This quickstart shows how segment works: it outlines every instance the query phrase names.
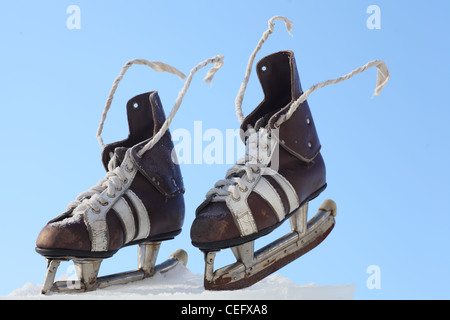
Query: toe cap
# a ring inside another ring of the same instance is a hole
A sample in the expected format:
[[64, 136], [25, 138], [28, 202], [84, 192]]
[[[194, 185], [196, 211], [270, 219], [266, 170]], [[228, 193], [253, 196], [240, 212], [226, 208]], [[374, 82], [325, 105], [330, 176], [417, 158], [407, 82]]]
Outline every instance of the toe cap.
[[191, 239], [193, 244], [201, 248], [204, 245], [212, 244], [220, 242], [222, 243], [232, 239], [239, 238], [240, 234], [235, 224], [234, 220], [225, 203], [223, 202], [212, 202], [200, 211], [194, 221], [191, 228]]
[[48, 223], [41, 231], [36, 242], [36, 247], [42, 249], [58, 249], [84, 251], [90, 251], [90, 244], [88, 232], [84, 223], [82, 216], [63, 219], [63, 220]]

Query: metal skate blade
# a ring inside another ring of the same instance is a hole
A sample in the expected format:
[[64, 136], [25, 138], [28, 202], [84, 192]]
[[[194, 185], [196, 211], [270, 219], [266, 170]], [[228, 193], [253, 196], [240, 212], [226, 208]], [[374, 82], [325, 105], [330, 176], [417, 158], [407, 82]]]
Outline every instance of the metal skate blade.
[[[176, 251], [165, 261], [157, 265], [155, 265], [157, 255], [160, 243], [145, 243], [139, 245], [138, 270], [129, 271], [100, 277], [97, 277], [101, 260], [68, 258], [60, 259], [49, 259], [46, 278], [42, 290], [43, 295], [51, 292], [66, 293], [73, 293], [91, 291], [115, 285], [121, 285], [140, 280], [153, 276], [156, 272], [165, 273], [172, 269], [180, 263], [187, 264], [187, 253], [180, 249]], [[73, 260], [79, 280], [58, 281], [54, 282], [55, 275], [61, 261]]]
[[214, 271], [215, 251], [205, 253], [205, 272], [204, 285], [206, 290], [234, 290], [248, 287], [261, 280], [314, 248], [322, 242], [332, 230], [335, 224], [335, 219], [336, 207], [334, 203], [325, 201], [322, 205], [316, 215], [306, 223], [307, 208], [300, 208], [298, 212], [293, 215], [291, 219], [291, 232], [253, 253], [253, 242], [247, 243], [232, 249], [237, 259], [235, 263]]

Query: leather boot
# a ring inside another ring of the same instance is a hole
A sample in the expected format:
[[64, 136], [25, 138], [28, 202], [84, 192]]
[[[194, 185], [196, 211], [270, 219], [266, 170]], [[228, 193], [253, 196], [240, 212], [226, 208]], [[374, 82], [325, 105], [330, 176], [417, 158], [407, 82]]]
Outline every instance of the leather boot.
[[170, 239], [181, 232], [185, 211], [183, 194], [184, 190], [183, 182], [179, 166], [170, 158], [173, 146], [169, 129], [151, 150], [141, 156], [137, 153], [159, 130], [166, 119], [157, 91], [140, 94], [127, 102], [127, 110], [129, 134], [127, 139], [106, 145], [102, 154], [102, 161], [107, 173], [104, 179], [88, 191], [81, 194], [68, 207], [68, 211], [50, 221], [41, 231], [36, 242], [36, 251], [46, 257], [106, 258], [111, 256], [121, 248], [125, 246], [145, 242], [157, 242]]
[[[97, 138], [103, 150], [102, 161], [107, 173], [101, 181], [87, 191], [82, 193], [67, 207], [67, 211], [49, 222], [41, 231], [36, 242], [36, 251], [47, 259], [47, 271], [41, 293], [46, 294], [52, 292], [84, 292], [145, 279], [157, 273], [168, 272], [180, 263], [187, 264], [187, 253], [181, 249], [176, 251], [160, 264], [156, 264], [161, 242], [173, 238], [181, 232], [185, 213], [183, 181], [169, 130], [169, 126], [178, 110], [196, 72], [210, 64], [215, 64], [208, 72], [205, 81], [210, 83], [215, 73], [223, 66], [223, 55], [218, 55], [200, 63], [191, 70], [170, 113], [166, 119], [157, 91], [140, 94], [127, 102], [127, 110], [129, 133], [128, 138], [108, 145], [104, 145], [101, 133], [116, 90], [128, 69], [134, 64], [147, 66], [158, 72], [167, 72], [178, 76], [182, 79], [187, 78], [182, 72], [164, 62], [134, 59], [125, 63], [115, 80], [108, 96], [97, 133]], [[106, 276], [98, 277], [101, 263], [104, 258], [109, 258], [122, 248], [131, 245], [138, 245], [138, 269]], [[72, 260], [79, 280], [61, 281], [54, 281], [60, 262]]]
[[[215, 187], [208, 192], [206, 200], [198, 207], [191, 229], [191, 239], [194, 246], [206, 251], [237, 246], [265, 235], [273, 230], [286, 220], [304, 204], [318, 196], [326, 188], [325, 165], [320, 152], [321, 146], [307, 101], [303, 102], [290, 119], [277, 127], [276, 123], [280, 116], [286, 112], [291, 104], [303, 93], [293, 52], [289, 51], [281, 51], [265, 57], [257, 63], [256, 71], [264, 93], [264, 100], [244, 120], [241, 126], [241, 135], [247, 148], [246, 157], [229, 170], [225, 179], [218, 182]], [[259, 153], [256, 157], [249, 154], [252, 145], [256, 145]], [[270, 150], [262, 156], [263, 150]]]

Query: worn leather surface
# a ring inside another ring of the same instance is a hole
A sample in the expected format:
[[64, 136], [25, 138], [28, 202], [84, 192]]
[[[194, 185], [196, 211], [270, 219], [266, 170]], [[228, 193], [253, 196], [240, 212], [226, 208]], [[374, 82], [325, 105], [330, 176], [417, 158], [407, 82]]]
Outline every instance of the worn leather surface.
[[172, 232], [181, 229], [184, 221], [184, 214], [185, 210], [184, 197], [183, 193], [178, 193], [169, 197], [168, 197], [163, 194], [151, 183], [142, 174], [138, 173], [135, 178], [130, 188], [141, 200], [149, 212], [150, 220], [150, 237], [160, 234]]
[[278, 120], [280, 116], [284, 114], [288, 111], [290, 104], [275, 114], [269, 121], [269, 127], [274, 130], [274, 137], [280, 142], [280, 146], [302, 161], [306, 162], [310, 162], [320, 153], [321, 145], [316, 130], [313, 118], [307, 101], [305, 100], [293, 114], [290, 120], [285, 122], [278, 130], [275, 124]]
[[166, 133], [152, 149], [141, 157], [137, 154], [142, 147], [146, 144], [148, 140], [144, 141], [132, 148], [132, 154], [134, 162], [137, 166], [140, 173], [146, 177], [148, 181], [166, 197], [174, 197], [184, 192], [184, 186], [179, 165], [172, 161], [172, 156], [171, 151], [174, 149], [169, 130]]
[[[325, 165], [320, 153], [320, 144], [310, 109], [306, 100], [288, 121], [282, 124], [278, 130], [272, 130], [272, 134], [279, 140], [281, 148], [279, 148], [279, 167], [278, 172], [286, 178], [296, 190], [300, 203], [312, 196], [315, 192], [326, 185], [326, 178]], [[270, 55], [260, 60], [255, 68], [264, 93], [264, 99], [244, 120], [241, 126], [241, 132], [245, 132], [249, 125], [256, 128], [261, 127], [267, 127], [275, 129], [274, 125], [280, 114], [286, 112], [286, 108], [302, 94], [302, 90], [293, 51], [282, 51]], [[238, 239], [240, 234], [236, 226], [232, 215], [224, 202], [210, 202], [206, 201], [197, 209], [197, 215], [191, 228], [191, 239], [194, 244], [200, 247], [204, 244], [222, 242], [221, 246], [229, 240]], [[274, 209], [256, 193], [252, 193], [247, 200], [259, 232], [278, 223]], [[289, 208], [286, 196], [281, 189], [269, 176], [264, 176], [278, 192], [285, 208]]]
[[[143, 202], [149, 215], [150, 223], [150, 238], [163, 234], [174, 232], [181, 229], [184, 221], [184, 186], [179, 166], [172, 161], [171, 154], [174, 147], [168, 130], [160, 141], [140, 158], [134, 153], [133, 159], [138, 167], [138, 171], [132, 183], [130, 188]], [[155, 91], [136, 96], [127, 102], [127, 112], [129, 128], [129, 135], [127, 139], [112, 143], [107, 145], [102, 154], [102, 161], [106, 169], [112, 153], [116, 155], [116, 165], [120, 165], [126, 151], [130, 148], [137, 150], [149, 140], [159, 129], [165, 121], [165, 115], [158, 95]], [[70, 212], [67, 212], [50, 221], [41, 231], [36, 242], [37, 248], [46, 249], [60, 249], [91, 252], [91, 243], [84, 219], [81, 215], [75, 219], [70, 217]], [[108, 246], [108, 251], [113, 251], [121, 248], [124, 244], [125, 236], [121, 222], [112, 208], [106, 215], [106, 219], [109, 233]], [[138, 219], [135, 212], [133, 213], [136, 223]], [[73, 220], [69, 224], [66, 219]]]

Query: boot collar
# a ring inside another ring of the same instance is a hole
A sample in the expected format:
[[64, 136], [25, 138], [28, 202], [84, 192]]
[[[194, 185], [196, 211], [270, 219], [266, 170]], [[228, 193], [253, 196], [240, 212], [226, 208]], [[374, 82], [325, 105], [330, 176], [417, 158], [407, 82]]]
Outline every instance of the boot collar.
[[249, 127], [259, 128], [264, 126], [272, 130], [273, 135], [279, 142], [282, 147], [300, 160], [306, 162], [310, 162], [316, 157], [319, 152], [321, 147], [314, 123], [307, 101], [304, 102], [298, 110], [294, 113], [293, 117], [278, 128], [274, 125], [281, 115], [287, 112], [291, 103], [300, 97], [303, 93], [293, 51], [281, 51], [265, 57], [258, 62], [256, 67], [256, 71], [264, 93], [264, 99], [244, 120], [241, 126], [241, 138], [245, 143], [245, 138], [244, 134]]

